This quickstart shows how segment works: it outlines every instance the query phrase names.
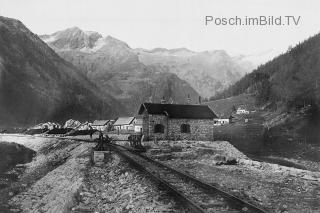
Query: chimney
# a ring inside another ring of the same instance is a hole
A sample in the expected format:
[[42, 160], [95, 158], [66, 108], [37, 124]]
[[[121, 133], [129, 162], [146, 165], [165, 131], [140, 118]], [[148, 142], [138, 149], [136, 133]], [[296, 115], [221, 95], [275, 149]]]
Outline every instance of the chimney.
[[188, 104], [192, 103], [191, 102], [190, 94], [188, 94], [187, 103]]
[[201, 105], [202, 101], [202, 99], [200, 95], [199, 97], [199, 105]]
[[164, 95], [161, 100], [161, 104], [165, 104], [166, 103]]

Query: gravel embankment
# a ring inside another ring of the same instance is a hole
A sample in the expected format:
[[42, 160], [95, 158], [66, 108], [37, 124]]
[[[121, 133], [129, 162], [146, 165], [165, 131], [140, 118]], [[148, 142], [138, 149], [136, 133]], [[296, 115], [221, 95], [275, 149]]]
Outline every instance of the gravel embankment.
[[[199, 178], [209, 183], [214, 184], [229, 192], [264, 208], [271, 212], [320, 212], [320, 173], [287, 167], [269, 163], [253, 161], [247, 157], [229, 143], [224, 141], [207, 142], [189, 141], [183, 141], [173, 142], [161, 141], [156, 144], [153, 142], [145, 143], [150, 148], [146, 154], [171, 166], [182, 170]], [[234, 165], [226, 163], [229, 158], [237, 159]]]
[[19, 177], [17, 181], [0, 191], [1, 201], [1, 208], [11, 212], [68, 212], [74, 204], [74, 198], [82, 183], [85, 171], [89, 164], [92, 144], [86, 143], [81, 143], [70, 140], [62, 140], [50, 138], [26, 137], [8, 135], [2, 136], [2, 140], [10, 142], [16, 142], [34, 150], [38, 153], [31, 162], [24, 165], [24, 171]]
[[131, 168], [129, 165], [116, 154], [109, 155], [108, 162], [104, 164], [92, 166], [86, 173], [83, 186], [79, 193], [78, 199], [78, 204], [72, 208], [72, 212], [151, 212], [184, 212], [165, 192], [161, 191], [146, 177], [136, 170]]
[[92, 164], [92, 148], [96, 144], [75, 141], [70, 138], [66, 139], [46, 138], [30, 136], [12, 135], [2, 135], [2, 140], [18, 143], [36, 151], [36, 155], [31, 162], [23, 165], [25, 168], [23, 173], [19, 177], [17, 181], [8, 187], [0, 191], [0, 212], [83, 212], [185, 212], [164, 191], [159, 190], [157, 186], [152, 183], [150, 179], [131, 167], [123, 160], [114, 154], [110, 155], [107, 162], [100, 164]]

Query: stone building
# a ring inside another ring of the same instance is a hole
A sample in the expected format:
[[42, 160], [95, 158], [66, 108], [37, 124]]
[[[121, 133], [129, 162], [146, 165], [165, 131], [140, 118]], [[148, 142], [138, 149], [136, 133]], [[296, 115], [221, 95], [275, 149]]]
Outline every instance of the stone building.
[[159, 139], [182, 140], [180, 139], [195, 140], [213, 140], [213, 130], [214, 118], [218, 118], [217, 117], [214, 112], [206, 105], [191, 105], [171, 104], [143, 103], [140, 108], [138, 114], [142, 116], [143, 123], [142, 124], [142, 132], [146, 139], [150, 140], [155, 138]]

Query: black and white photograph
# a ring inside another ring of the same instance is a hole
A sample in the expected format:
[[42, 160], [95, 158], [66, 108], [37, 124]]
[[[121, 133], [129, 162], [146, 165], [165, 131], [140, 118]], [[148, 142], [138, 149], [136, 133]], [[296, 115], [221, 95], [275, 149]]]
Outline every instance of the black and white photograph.
[[304, 0], [0, 0], [0, 213], [320, 213], [320, 0]]

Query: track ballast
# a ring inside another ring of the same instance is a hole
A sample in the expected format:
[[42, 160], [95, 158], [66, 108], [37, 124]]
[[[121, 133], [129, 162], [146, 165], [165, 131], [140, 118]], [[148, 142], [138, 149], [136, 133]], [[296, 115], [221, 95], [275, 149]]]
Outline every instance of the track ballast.
[[164, 187], [186, 207], [189, 212], [226, 212], [230, 213], [243, 212], [249, 213], [258, 212], [262, 213], [266, 211], [226, 192], [212, 185], [206, 183], [181, 171], [177, 170], [136, 152], [126, 147], [115, 145], [111, 145], [112, 149], [129, 161], [132, 164], [145, 172], [153, 178], [153, 179]]

